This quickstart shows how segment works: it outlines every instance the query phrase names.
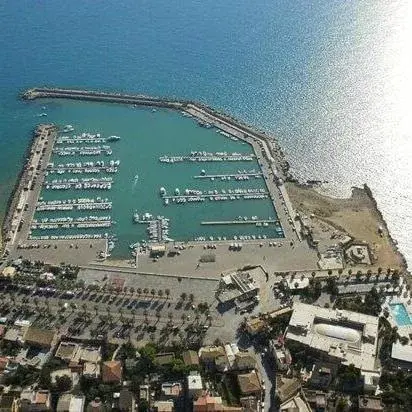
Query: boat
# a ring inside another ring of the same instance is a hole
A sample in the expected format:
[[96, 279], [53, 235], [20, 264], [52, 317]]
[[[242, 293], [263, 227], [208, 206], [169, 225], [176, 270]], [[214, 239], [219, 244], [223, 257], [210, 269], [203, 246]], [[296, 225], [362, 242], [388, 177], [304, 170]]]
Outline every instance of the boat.
[[117, 141], [121, 139], [121, 137], [113, 135], [111, 137], [110, 135], [107, 139], [108, 142], [112, 142]]
[[41, 113], [37, 116], [40, 117], [46, 117], [47, 115], [47, 113]]

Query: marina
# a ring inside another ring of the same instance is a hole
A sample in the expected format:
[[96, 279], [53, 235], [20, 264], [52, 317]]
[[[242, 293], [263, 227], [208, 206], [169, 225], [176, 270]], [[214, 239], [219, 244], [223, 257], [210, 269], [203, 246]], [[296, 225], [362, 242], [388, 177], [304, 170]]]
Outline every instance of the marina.
[[[282, 187], [281, 175], [273, 167], [263, 168], [263, 163], [271, 160], [268, 146], [248, 135], [253, 130], [240, 123], [230, 126], [231, 119], [215, 113], [213, 119], [209, 107], [190, 104], [183, 110], [137, 110], [134, 102], [132, 109], [126, 105], [91, 105], [87, 103], [71, 102], [66, 105], [65, 118], [54, 119], [60, 126], [43, 169], [44, 175], [38, 200], [33, 209], [34, 217], [28, 227], [27, 239], [32, 241], [77, 240], [92, 240], [107, 241], [104, 255], [122, 259], [130, 255], [130, 245], [142, 245], [175, 242], [206, 242], [255, 241], [284, 238], [295, 220], [287, 218], [289, 204]], [[178, 108], [181, 103], [139, 97], [137, 105], [149, 102], [149, 106]], [[87, 106], [88, 118], [82, 118], [81, 110]], [[105, 101], [106, 95], [98, 95], [95, 99]], [[203, 169], [198, 168], [200, 163], [209, 165]], [[142, 218], [147, 212], [152, 218]]]

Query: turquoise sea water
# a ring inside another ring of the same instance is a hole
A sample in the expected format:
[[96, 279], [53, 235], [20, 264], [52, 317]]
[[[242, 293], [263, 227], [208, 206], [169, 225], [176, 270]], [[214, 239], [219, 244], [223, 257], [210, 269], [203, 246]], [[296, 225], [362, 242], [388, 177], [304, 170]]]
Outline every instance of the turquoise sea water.
[[[135, 0], [83, 2], [79, 0], [38, 2], [23, 0], [0, 2], [0, 206], [3, 214], [7, 198], [14, 183], [33, 127], [40, 120], [34, 116], [41, 111], [42, 104], [21, 102], [17, 98], [19, 91], [27, 87], [44, 84], [142, 92], [203, 100], [276, 135], [287, 154], [298, 177], [328, 180], [336, 183], [331, 188], [332, 193], [346, 195], [351, 186], [367, 182], [372, 189], [394, 236], [408, 259], [412, 259], [412, 242], [409, 235], [412, 228], [410, 163], [411, 143], [411, 53], [409, 45], [412, 17], [412, 6], [408, 0], [351, 2], [322, 0], [316, 1], [259, 0], [251, 2], [205, 0], [159, 1]], [[63, 113], [65, 104], [58, 102], [46, 106], [50, 119]], [[86, 120], [87, 110], [81, 114]]]

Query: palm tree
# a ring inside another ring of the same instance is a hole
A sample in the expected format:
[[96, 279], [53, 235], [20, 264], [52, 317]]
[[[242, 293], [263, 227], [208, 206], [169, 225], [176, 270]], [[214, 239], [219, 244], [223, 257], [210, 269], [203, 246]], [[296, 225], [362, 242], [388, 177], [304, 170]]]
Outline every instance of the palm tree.
[[135, 322], [136, 313], [136, 309], [133, 308], [131, 311], [131, 313], [133, 317], [133, 322]]
[[164, 293], [162, 289], [159, 289], [158, 291], [158, 295], [161, 299], [163, 295], [163, 293]]
[[84, 303], [82, 304], [82, 308], [85, 314], [86, 312], [87, 314], [87, 310], [88, 308], [86, 303]]
[[143, 314], [145, 318], [146, 320], [148, 316], [148, 311], [145, 309], [143, 313]]
[[182, 322], [182, 324], [184, 324], [186, 320], [186, 315], [184, 312], [181, 316]]
[[135, 290], [135, 288], [134, 287], [130, 287], [129, 290], [129, 291], [131, 294], [132, 296], [134, 294]]
[[186, 301], [185, 300], [187, 296], [188, 295], [184, 292], [183, 292], [180, 297], [181, 297], [182, 301]]
[[140, 297], [142, 293], [142, 290], [139, 286], [136, 290], [137, 293], [139, 297]]
[[189, 295], [189, 300], [192, 304], [194, 301], [194, 295], [195, 294], [191, 293]]
[[153, 299], [156, 294], [156, 290], [153, 288], [152, 287], [150, 294], [151, 292], [152, 298]]
[[170, 295], [170, 289], [165, 289], [165, 294], [167, 298], [168, 299]]
[[159, 308], [157, 311], [156, 309], [156, 314], [155, 314], [157, 318], [157, 321], [158, 323], [161, 317], [161, 314]]
[[123, 308], [119, 308], [118, 313], [119, 311], [120, 317], [120, 319], [123, 320], [123, 316], [124, 312]]
[[149, 292], [149, 289], [148, 288], [144, 288], [143, 292], [146, 296]]

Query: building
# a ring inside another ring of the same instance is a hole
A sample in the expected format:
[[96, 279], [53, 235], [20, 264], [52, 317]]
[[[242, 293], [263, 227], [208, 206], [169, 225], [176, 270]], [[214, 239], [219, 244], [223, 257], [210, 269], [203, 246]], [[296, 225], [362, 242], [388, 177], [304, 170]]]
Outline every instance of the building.
[[328, 390], [331, 383], [333, 379], [336, 374], [336, 364], [332, 364], [321, 362], [317, 362], [313, 367], [311, 373], [310, 379], [308, 381], [308, 386], [311, 388], [321, 390]]
[[222, 276], [221, 280], [219, 284], [218, 289], [216, 293], [216, 298], [222, 303], [228, 303], [237, 301], [241, 302], [253, 298], [258, 295], [259, 291], [259, 287], [249, 272], [238, 271]]
[[17, 397], [12, 394], [4, 393], [0, 396], [0, 412], [18, 412], [18, 402]]
[[276, 375], [276, 393], [281, 403], [283, 403], [295, 396], [299, 392], [301, 388], [301, 384], [299, 380], [295, 378], [286, 378], [280, 375]]
[[139, 388], [139, 398], [140, 400], [144, 400], [150, 403], [150, 389], [149, 385], [140, 385]]
[[374, 396], [359, 396], [358, 404], [359, 410], [359, 412], [380, 412], [384, 410], [384, 409], [381, 398]]
[[89, 362], [85, 362], [83, 365], [83, 376], [90, 378], [94, 378], [96, 379], [100, 377], [100, 372], [101, 374], [100, 368], [101, 370], [100, 365], [99, 363]]
[[257, 372], [254, 370], [248, 373], [238, 374], [237, 379], [240, 392], [243, 395], [251, 395], [260, 396], [262, 392], [262, 386], [259, 378]]
[[120, 383], [122, 379], [122, 365], [120, 361], [107, 361], [102, 363], [102, 381], [105, 383]]
[[327, 395], [325, 392], [313, 390], [304, 389], [303, 391], [307, 402], [312, 409], [313, 410], [317, 412], [326, 412], [328, 403], [327, 400]]
[[234, 355], [234, 361], [232, 367], [233, 370], [243, 371], [247, 371], [255, 369], [256, 365], [256, 359], [254, 356], [247, 352], [239, 352]]
[[74, 342], [66, 341], [62, 341], [59, 346], [56, 352], [55, 357], [59, 358], [68, 362], [72, 364], [72, 365], [84, 362], [88, 362], [99, 363], [101, 360], [101, 348], [98, 346], [82, 345]]
[[269, 350], [276, 363], [277, 369], [279, 371], [287, 371], [291, 365], [292, 359], [290, 352], [284, 345], [283, 340], [269, 340]]
[[279, 408], [279, 412], [312, 412], [312, 410], [310, 406], [303, 397], [298, 394], [299, 395], [296, 395], [292, 398], [285, 402], [281, 404]]
[[74, 412], [83, 411], [85, 403], [85, 398], [84, 396], [74, 395], [70, 393], [65, 393], [60, 396], [57, 404], [56, 411], [57, 412]]
[[229, 364], [226, 353], [224, 347], [220, 346], [206, 346], [200, 348], [199, 353], [199, 358], [203, 364], [204, 363], [206, 367], [211, 368], [215, 367], [219, 370], [223, 371], [228, 368]]
[[194, 397], [195, 398], [199, 397], [202, 393], [203, 391], [203, 384], [202, 379], [200, 375], [197, 371], [191, 371], [187, 378], [187, 383], [188, 393], [190, 397]]
[[198, 366], [199, 364], [199, 359], [198, 355], [195, 351], [191, 350], [188, 350], [182, 353], [182, 357], [183, 361], [186, 366]]
[[106, 412], [110, 409], [99, 399], [101, 398], [96, 398], [88, 404], [86, 408], [86, 412]]
[[168, 382], [164, 382], [166, 383], [162, 383], [161, 387], [162, 395], [166, 398], [179, 398], [182, 393], [182, 387], [181, 383], [177, 382], [172, 382], [174, 383]]
[[49, 349], [53, 346], [56, 335], [54, 331], [43, 329], [38, 328], [33, 326], [30, 326], [24, 335], [24, 340], [25, 344], [38, 348]]
[[398, 341], [392, 345], [391, 356], [393, 363], [399, 368], [405, 370], [412, 370], [412, 345], [410, 344], [402, 345], [402, 343]]
[[118, 403], [118, 407], [121, 412], [135, 412], [136, 410], [136, 403], [134, 394], [129, 390], [127, 389], [122, 389], [119, 394]]
[[220, 397], [213, 397], [208, 394], [204, 394], [196, 400], [193, 401], [193, 412], [242, 412], [242, 407], [231, 407], [223, 405], [222, 398]]
[[79, 344], [72, 342], [66, 342], [62, 341], [59, 345], [56, 351], [55, 356], [57, 358], [59, 358], [67, 362], [70, 362], [79, 348]]
[[174, 361], [175, 357], [175, 355], [173, 352], [169, 352], [167, 353], [159, 353], [155, 355], [154, 362], [157, 365], [165, 365], [170, 364]]
[[174, 402], [172, 401], [155, 401], [153, 407], [154, 405], [154, 411], [157, 412], [175, 412]]
[[349, 311], [329, 309], [301, 303], [294, 304], [294, 310], [287, 329], [286, 340], [295, 341], [306, 347], [313, 356], [319, 359], [334, 363], [340, 363], [347, 366], [351, 364], [360, 369], [362, 375], [368, 377], [368, 384], [372, 384], [380, 375], [380, 370], [377, 365], [378, 317], [371, 316]]
[[49, 390], [34, 390], [33, 392], [31, 389], [22, 392], [20, 398], [20, 412], [46, 412], [51, 411], [51, 396]]

